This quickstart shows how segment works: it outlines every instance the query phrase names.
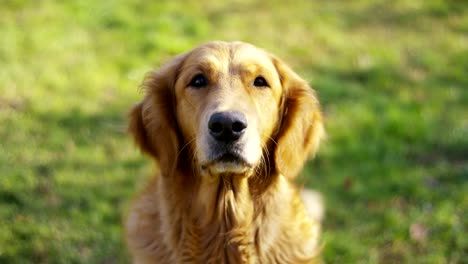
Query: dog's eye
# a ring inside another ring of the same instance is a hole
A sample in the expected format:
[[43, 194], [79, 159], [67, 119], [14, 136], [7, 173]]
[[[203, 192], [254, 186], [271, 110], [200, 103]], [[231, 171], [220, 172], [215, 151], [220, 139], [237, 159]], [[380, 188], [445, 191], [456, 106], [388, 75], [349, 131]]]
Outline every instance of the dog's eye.
[[190, 87], [199, 88], [201, 88], [207, 85], [209, 83], [203, 74], [196, 74], [192, 79], [189, 84]]
[[254, 86], [259, 87], [267, 87], [269, 86], [267, 82], [263, 77], [259, 76], [260, 77], [255, 78], [254, 82]]

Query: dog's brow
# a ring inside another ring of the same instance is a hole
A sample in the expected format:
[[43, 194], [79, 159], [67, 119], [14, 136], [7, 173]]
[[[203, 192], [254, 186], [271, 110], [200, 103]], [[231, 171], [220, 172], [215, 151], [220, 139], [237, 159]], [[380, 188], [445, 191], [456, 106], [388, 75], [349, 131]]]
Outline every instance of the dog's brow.
[[251, 77], [262, 76], [271, 80], [271, 79], [276, 78], [275, 77], [274, 73], [277, 72], [268, 68], [268, 65], [263, 65], [262, 63], [254, 62], [250, 62], [244, 63], [246, 62], [242, 63], [239, 63], [235, 65], [231, 66], [231, 73], [238, 74], [242, 76], [249, 76]]
[[212, 60], [197, 60], [199, 61], [194, 61], [185, 65], [183, 69], [183, 71], [200, 71], [209, 75], [210, 75], [216, 72], [219, 67], [218, 63]]
[[255, 62], [240, 62], [242, 63], [238, 63], [231, 65], [231, 72], [236, 73], [243, 75], [253, 74], [263, 71], [264, 67], [260, 64]]

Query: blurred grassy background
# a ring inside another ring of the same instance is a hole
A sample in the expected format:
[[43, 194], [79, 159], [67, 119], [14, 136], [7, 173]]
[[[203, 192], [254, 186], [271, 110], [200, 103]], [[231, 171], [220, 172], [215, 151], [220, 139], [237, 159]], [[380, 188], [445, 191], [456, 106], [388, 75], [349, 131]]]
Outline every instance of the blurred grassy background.
[[308, 165], [301, 182], [324, 193], [327, 203], [327, 212], [324, 230], [324, 259], [326, 263], [468, 263], [468, 4], [464, 1], [421, 0], [403, 1], [207, 1], [96, 1], [2, 0], [0, 11], [0, 263], [127, 263], [128, 257], [122, 237], [121, 218], [129, 200], [152, 171], [152, 164], [140, 155], [125, 132], [127, 111], [142, 95], [136, 90], [145, 72], [160, 65], [171, 57], [207, 40], [244, 40], [269, 50], [286, 60], [318, 91], [327, 119], [328, 140], [315, 160]]

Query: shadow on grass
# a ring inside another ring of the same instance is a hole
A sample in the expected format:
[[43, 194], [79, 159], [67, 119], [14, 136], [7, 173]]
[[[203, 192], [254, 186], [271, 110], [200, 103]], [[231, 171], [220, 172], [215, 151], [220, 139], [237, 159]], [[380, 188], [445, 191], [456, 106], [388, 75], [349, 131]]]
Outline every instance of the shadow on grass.
[[121, 218], [137, 184], [148, 171], [147, 164], [133, 146], [125, 132], [126, 128], [126, 110], [119, 105], [104, 108], [100, 113], [85, 113], [78, 110], [40, 113], [25, 108], [25, 112], [13, 114], [6, 122], [9, 126], [2, 129], [6, 140], [4, 146], [9, 152], [0, 185], [0, 217], [9, 228], [0, 232], [0, 240], [10, 242], [1, 247], [0, 262], [6, 263], [21, 262], [47, 263], [51, 262], [74, 263], [126, 263], [127, 256], [122, 234]]

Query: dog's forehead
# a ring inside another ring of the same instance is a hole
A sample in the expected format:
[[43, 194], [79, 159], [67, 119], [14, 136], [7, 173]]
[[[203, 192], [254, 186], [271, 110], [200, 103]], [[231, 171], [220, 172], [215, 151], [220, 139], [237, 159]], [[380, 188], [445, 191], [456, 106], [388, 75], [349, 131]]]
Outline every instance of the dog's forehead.
[[220, 70], [222, 65], [229, 66], [243, 67], [244, 68], [253, 65], [260, 65], [269, 69], [274, 69], [274, 66], [271, 60], [271, 56], [265, 51], [250, 44], [239, 42], [213, 42], [201, 46], [193, 50], [190, 57], [194, 58], [199, 63], [207, 63], [218, 66]]
[[269, 68], [273, 68], [273, 64], [269, 55], [264, 51], [255, 47], [251, 46], [243, 46], [243, 47], [234, 51], [231, 60], [231, 64], [245, 67], [251, 65], [255, 65], [264, 67]]

